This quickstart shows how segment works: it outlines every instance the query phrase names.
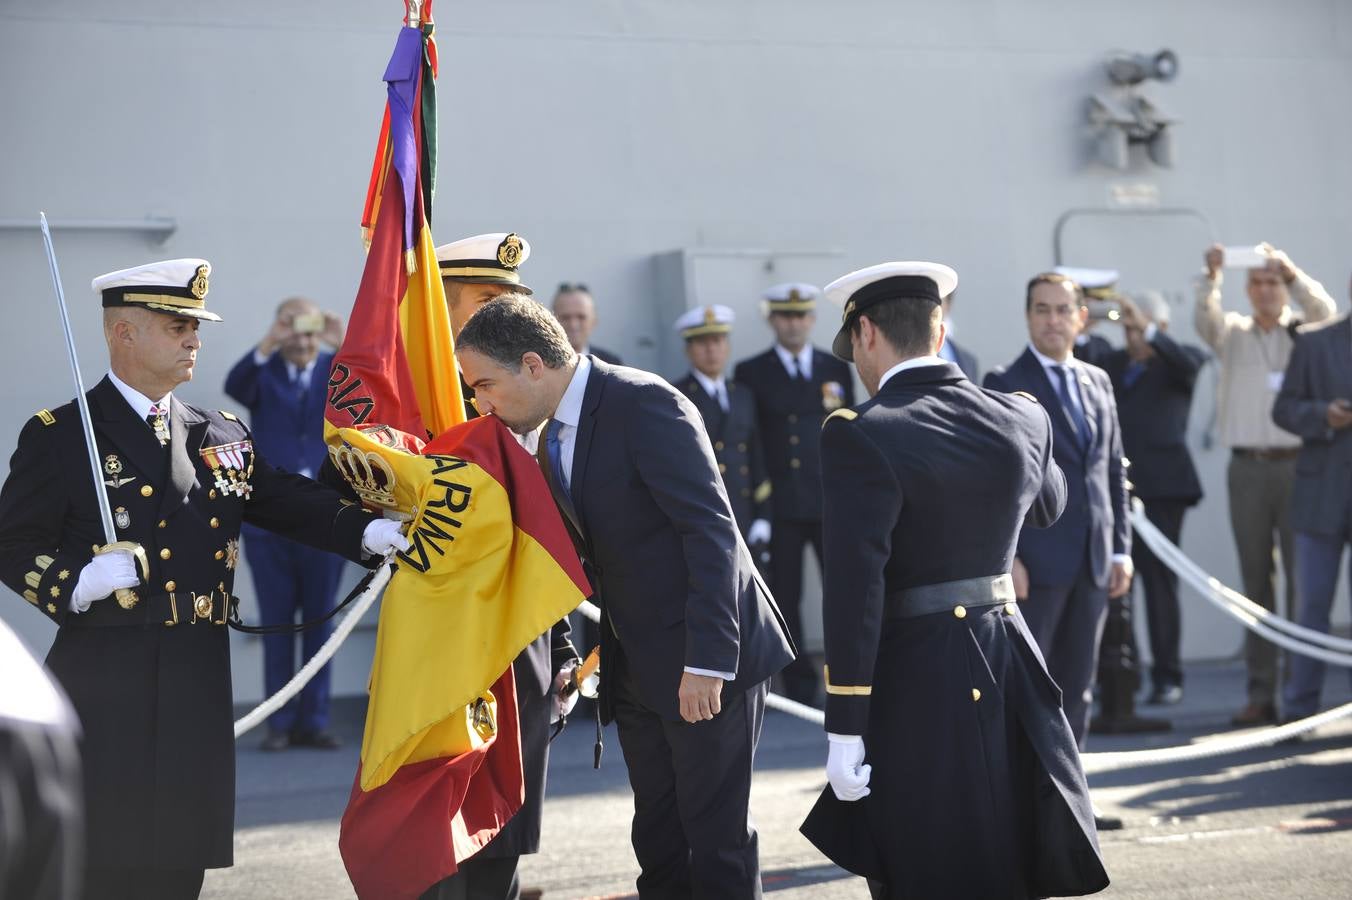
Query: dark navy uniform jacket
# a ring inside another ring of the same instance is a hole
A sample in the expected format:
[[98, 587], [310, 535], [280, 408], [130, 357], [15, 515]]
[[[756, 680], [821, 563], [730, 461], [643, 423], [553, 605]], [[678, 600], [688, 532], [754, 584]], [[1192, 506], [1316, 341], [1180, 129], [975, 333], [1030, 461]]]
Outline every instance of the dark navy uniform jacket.
[[1133, 486], [1133, 493], [1144, 500], [1161, 499], [1179, 500], [1191, 505], [1202, 499], [1203, 490], [1187, 443], [1188, 420], [1198, 373], [1207, 360], [1207, 354], [1197, 347], [1178, 343], [1159, 330], [1151, 343], [1156, 353], [1134, 377], [1129, 377], [1131, 362], [1126, 350], [1113, 350], [1101, 363], [1111, 380], [1115, 394], [1124, 450], [1131, 464], [1127, 475]]
[[862, 735], [872, 772], [869, 796], [850, 804], [826, 788], [802, 830], [829, 857], [848, 870], [885, 882], [895, 898], [1063, 896], [1097, 890], [1108, 884], [1097, 849], [1091, 805], [1072, 735], [1060, 707], [1060, 695], [1014, 602], [954, 609], [904, 619], [888, 614], [888, 598], [908, 588], [1005, 575], [1011, 567], [1020, 530], [1049, 526], [1060, 515], [1067, 497], [1066, 481], [1053, 459], [1051, 426], [1043, 407], [1030, 397], [988, 392], [972, 384], [953, 363], [913, 367], [893, 375], [870, 401], [832, 415], [822, 429], [822, 458], [826, 473], [823, 522], [827, 732]]
[[[89, 866], [204, 869], [232, 865], [235, 761], [227, 613], [238, 557], [240, 528], [244, 521], [360, 562], [362, 532], [373, 516], [309, 479], [277, 470], [243, 442], [252, 442], [248, 428], [231, 415], [171, 401], [169, 448], [163, 448], [107, 377], [87, 394], [108, 494], [119, 539], [140, 543], [150, 560], [149, 580], [130, 609], [111, 597], [95, 600], [83, 614], [69, 612], [70, 594], [95, 547], [105, 544], [76, 403], [32, 417], [22, 430], [0, 498], [0, 579], [60, 627], [46, 662], [70, 698], [82, 724]], [[233, 482], [225, 467], [210, 465], [211, 448], [229, 447], [245, 468], [235, 474], [252, 487], [247, 496], [224, 486]]]
[[756, 399], [758, 423], [774, 497], [774, 516], [780, 519], [815, 522], [821, 519], [822, 475], [819, 450], [820, 426], [830, 412], [854, 405], [853, 381], [849, 366], [835, 356], [813, 348], [811, 378], [792, 379], [773, 348], [763, 353], [743, 361], [736, 366], [733, 381], [750, 388]]
[[714, 449], [715, 458], [739, 529], [744, 539], [752, 521], [771, 518], [772, 489], [766, 468], [756, 416], [755, 401], [748, 388], [730, 380], [725, 381], [730, 410], [724, 412], [720, 404], [708, 394], [692, 373], [674, 383], [676, 387], [689, 398], [701, 415]]

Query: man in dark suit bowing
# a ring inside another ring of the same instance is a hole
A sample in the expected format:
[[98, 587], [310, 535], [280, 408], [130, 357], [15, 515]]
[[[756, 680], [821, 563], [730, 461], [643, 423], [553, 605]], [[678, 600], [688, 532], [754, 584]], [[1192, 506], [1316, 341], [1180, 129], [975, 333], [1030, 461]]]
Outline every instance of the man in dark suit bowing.
[[[1185, 511], [1203, 498], [1201, 484], [1187, 444], [1187, 425], [1197, 376], [1208, 357], [1200, 348], [1175, 342], [1168, 334], [1168, 307], [1161, 296], [1149, 297], [1144, 310], [1129, 298], [1119, 298], [1127, 349], [1112, 351], [1103, 362], [1114, 389], [1134, 494], [1142, 500], [1147, 517], [1175, 544], [1179, 543]], [[1183, 675], [1180, 660], [1181, 625], [1177, 576], [1140, 541], [1133, 541], [1132, 554], [1136, 572], [1144, 590], [1152, 659], [1150, 703], [1174, 704], [1182, 700]]]
[[574, 535], [602, 611], [602, 717], [616, 722], [635, 797], [633, 844], [642, 871], [636, 886], [643, 897], [759, 897], [758, 837], [747, 816], [752, 762], [761, 724], [767, 679], [794, 657], [782, 620], [738, 533], [699, 414], [685, 396], [657, 376], [575, 354], [561, 326], [547, 310], [522, 295], [506, 295], [481, 307], [458, 335], [457, 354], [481, 412], [499, 416], [511, 430], [524, 434], [545, 426], [540, 455], [557, 502]]
[[[770, 555], [770, 582], [788, 624], [792, 639], [801, 644], [803, 638], [801, 608], [804, 554], [809, 543], [821, 565], [822, 474], [819, 455], [820, 427], [831, 412], [854, 404], [853, 379], [848, 365], [825, 350], [813, 346], [810, 342], [819, 288], [805, 283], [784, 283], [768, 289], [764, 295], [767, 318], [777, 340], [769, 350], [737, 364], [733, 380], [750, 388], [756, 399], [758, 421], [774, 497]], [[785, 691], [792, 699], [816, 705], [820, 680], [813, 663], [804, 654], [784, 671]]]
[[1030, 280], [1026, 294], [1026, 316], [1031, 344], [1006, 370], [988, 373], [984, 386], [1005, 392], [1024, 391], [1036, 397], [1051, 413], [1055, 459], [1066, 475], [1069, 493], [1065, 511], [1055, 525], [1044, 530], [1023, 530], [1013, 571], [1017, 592], [1028, 599], [1020, 606], [1047, 660], [1049, 671], [1063, 690], [1066, 715], [1082, 750], [1088, 729], [1098, 650], [1106, 616], [1108, 597], [1120, 597], [1129, 589], [1133, 571], [1123, 450], [1112, 389], [1105, 371], [1073, 358], [1075, 339], [1083, 330], [1088, 319], [1081, 292], [1073, 280], [1056, 273], [1043, 273]]

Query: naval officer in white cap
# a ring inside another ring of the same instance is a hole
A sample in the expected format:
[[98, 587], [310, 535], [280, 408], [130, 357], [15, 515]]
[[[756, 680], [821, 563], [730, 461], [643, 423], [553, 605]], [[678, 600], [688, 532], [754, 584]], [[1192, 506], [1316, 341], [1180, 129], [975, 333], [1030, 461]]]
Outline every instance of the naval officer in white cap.
[[833, 352], [854, 362], [872, 399], [829, 415], [820, 438], [823, 468], [830, 473], [823, 502], [826, 728], [829, 738], [828, 785], [804, 824], [803, 833], [835, 863], [868, 879], [875, 898], [1026, 898], [1090, 893], [1107, 885], [1084, 780], [1070, 729], [1014, 597], [1010, 571], [1019, 530], [1054, 523], [1066, 501], [1066, 481], [1051, 456], [1051, 429], [1044, 408], [1028, 397], [985, 392], [938, 355], [944, 336], [940, 300], [956, 287], [957, 275], [947, 266], [926, 262], [892, 262], [849, 273], [826, 287], [826, 296], [845, 310]]
[[[802, 588], [805, 548], [811, 544], [819, 564], [822, 558], [821, 533], [821, 500], [823, 473], [818, 454], [820, 426], [829, 412], [854, 404], [854, 382], [848, 365], [825, 350], [812, 345], [810, 341], [819, 289], [809, 283], [789, 282], [767, 288], [763, 296], [767, 320], [777, 339], [771, 349], [737, 364], [733, 380], [750, 388], [756, 399], [758, 421], [774, 498], [770, 553], [770, 585], [795, 642], [802, 646]], [[820, 682], [813, 664], [804, 652], [783, 673], [785, 694], [801, 702], [817, 705]]]
[[730, 352], [729, 336], [735, 320], [734, 311], [723, 304], [695, 307], [681, 315], [673, 326], [683, 340], [692, 369], [673, 385], [691, 399], [702, 418], [714, 449], [715, 457], [738, 527], [755, 557], [767, 546], [771, 536], [770, 514], [772, 491], [765, 463], [756, 416], [755, 400], [748, 388], [728, 378], [726, 370]]
[[[228, 634], [241, 524], [246, 522], [354, 560], [409, 546], [394, 523], [371, 515], [308, 478], [274, 469], [254, 450], [249, 429], [232, 414], [185, 404], [173, 391], [192, 378], [200, 346], [199, 323], [221, 321], [206, 305], [211, 266], [203, 259], [174, 259], [110, 273], [93, 280], [100, 297], [111, 371], [87, 394], [102, 479], [93, 485], [79, 408], [75, 402], [35, 414], [23, 427], [0, 498], [0, 579], [59, 627], [46, 663], [70, 698], [82, 726], [87, 853], [84, 897], [94, 900], [197, 898], [206, 869], [232, 865], [235, 755]], [[118, 543], [109, 545], [100, 521], [95, 489], [108, 496]]]

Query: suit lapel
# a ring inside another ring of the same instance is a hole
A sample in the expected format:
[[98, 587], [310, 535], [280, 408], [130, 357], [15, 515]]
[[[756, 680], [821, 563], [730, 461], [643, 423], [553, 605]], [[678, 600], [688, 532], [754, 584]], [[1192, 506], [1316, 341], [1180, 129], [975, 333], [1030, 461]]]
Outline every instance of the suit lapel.
[[1335, 328], [1337, 336], [1333, 350], [1334, 366], [1333, 371], [1337, 373], [1336, 377], [1342, 389], [1338, 394], [1343, 397], [1352, 396], [1352, 318], [1347, 318]]
[[1099, 417], [1102, 405], [1099, 401], [1097, 385], [1088, 373], [1084, 370], [1082, 366], [1078, 366], [1079, 371], [1076, 376], [1079, 387], [1080, 398], [1083, 405], [1083, 412], [1090, 431], [1088, 446], [1086, 452], [1097, 445], [1098, 436], [1101, 431]]
[[160, 518], [166, 519], [181, 506], [196, 481], [195, 458], [199, 453], [206, 433], [207, 422], [199, 418], [175, 397], [171, 397], [169, 464], [169, 477], [162, 496], [160, 507]]
[[147, 423], [139, 418], [114, 385], [105, 377], [89, 393], [89, 398], [93, 401], [91, 413], [98, 430], [112, 445], [104, 449], [114, 451], [125, 458], [150, 484], [160, 484], [165, 474], [165, 453]]
[[1083, 455], [1083, 450], [1073, 420], [1061, 401], [1059, 393], [1039, 360], [1032, 354], [1031, 350], [1026, 350], [1017, 363], [1023, 370], [1023, 382], [1032, 386], [1031, 392], [1048, 410], [1060, 412], [1050, 415], [1055, 435], [1054, 440], [1061, 445], [1070, 448], [1077, 454]]
[[574, 455], [569, 483], [571, 496], [581, 524], [586, 521], [580, 501], [583, 493], [593, 433], [596, 425], [596, 415], [604, 388], [606, 365], [592, 356], [592, 368], [588, 376], [574, 448]]

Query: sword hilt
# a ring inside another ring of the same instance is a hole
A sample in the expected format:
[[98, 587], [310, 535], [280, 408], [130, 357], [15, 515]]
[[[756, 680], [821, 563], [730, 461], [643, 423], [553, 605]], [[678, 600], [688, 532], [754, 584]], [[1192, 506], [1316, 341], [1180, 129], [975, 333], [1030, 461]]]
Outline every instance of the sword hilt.
[[[149, 576], [149, 565], [147, 556], [143, 547], [138, 543], [131, 541], [118, 541], [106, 545], [98, 549], [94, 555], [100, 555], [115, 551], [126, 551], [132, 554], [140, 573], [141, 579], [148, 582]], [[114, 596], [121, 609], [132, 609], [139, 601], [139, 596], [133, 588], [121, 588], [114, 591]]]

